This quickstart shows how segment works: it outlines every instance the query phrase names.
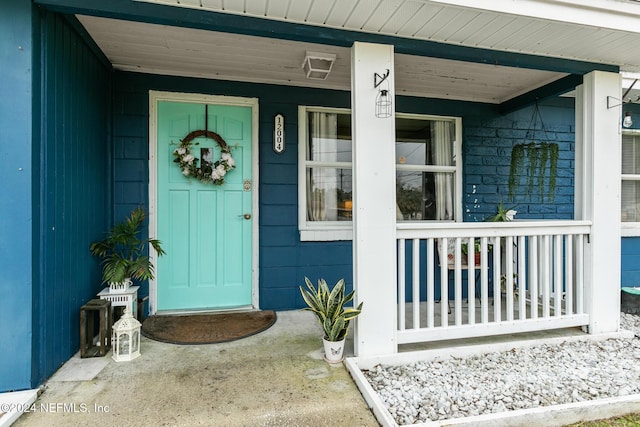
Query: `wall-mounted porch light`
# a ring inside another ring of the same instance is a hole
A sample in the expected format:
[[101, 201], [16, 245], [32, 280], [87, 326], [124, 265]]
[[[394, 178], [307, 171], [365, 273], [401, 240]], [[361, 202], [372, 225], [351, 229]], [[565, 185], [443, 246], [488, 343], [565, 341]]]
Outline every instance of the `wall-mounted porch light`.
[[[636, 104], [640, 103], [640, 95], [634, 100], [630, 98], [625, 99], [630, 92], [638, 81], [636, 78], [631, 85], [627, 89], [624, 93], [621, 100], [612, 96], [607, 96], [607, 109], [615, 108], [616, 107], [627, 104]], [[633, 125], [633, 121], [631, 116], [631, 112], [627, 111], [624, 115], [622, 122], [622, 127], [628, 128]]]
[[[387, 118], [392, 116], [392, 102], [388, 79], [390, 72], [388, 68], [383, 75], [374, 72], [374, 88], [378, 89], [375, 102], [375, 116], [379, 118]], [[382, 88], [379, 87], [384, 84]]]
[[336, 59], [336, 55], [334, 54], [313, 52], [307, 51], [301, 67], [304, 71], [308, 79], [326, 80]]

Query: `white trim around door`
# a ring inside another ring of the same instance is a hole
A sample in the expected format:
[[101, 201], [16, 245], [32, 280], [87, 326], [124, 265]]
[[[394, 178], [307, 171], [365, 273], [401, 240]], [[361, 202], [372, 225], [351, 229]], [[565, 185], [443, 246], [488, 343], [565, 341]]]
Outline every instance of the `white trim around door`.
[[[258, 98], [250, 98], [158, 91], [149, 91], [149, 231], [149, 236], [157, 237], [157, 106], [159, 101], [185, 102], [235, 106], [247, 106], [252, 108], [252, 243], [252, 307], [241, 307], [241, 309], [259, 309], [259, 290], [258, 286], [259, 272], [259, 203], [259, 186], [259, 143], [258, 139], [259, 111]], [[149, 314], [157, 314], [157, 283], [155, 279], [149, 281]], [[156, 265], [156, 253], [150, 247], [150, 259]]]

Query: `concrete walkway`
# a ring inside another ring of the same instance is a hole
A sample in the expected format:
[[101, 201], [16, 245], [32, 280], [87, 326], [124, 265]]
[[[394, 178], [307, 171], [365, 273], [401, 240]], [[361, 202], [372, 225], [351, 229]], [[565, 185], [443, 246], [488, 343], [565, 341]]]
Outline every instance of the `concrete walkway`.
[[[343, 364], [331, 366], [322, 360], [321, 329], [310, 312], [277, 312], [278, 319], [275, 325], [260, 334], [231, 343], [187, 346], [162, 343], [143, 338], [141, 345], [142, 356], [131, 362], [114, 363], [109, 354], [103, 358], [80, 359], [77, 355], [66, 364], [45, 384], [44, 391], [34, 404], [35, 411], [23, 414], [13, 425], [18, 426], [234, 426], [379, 426]], [[348, 341], [347, 355], [353, 353]]]

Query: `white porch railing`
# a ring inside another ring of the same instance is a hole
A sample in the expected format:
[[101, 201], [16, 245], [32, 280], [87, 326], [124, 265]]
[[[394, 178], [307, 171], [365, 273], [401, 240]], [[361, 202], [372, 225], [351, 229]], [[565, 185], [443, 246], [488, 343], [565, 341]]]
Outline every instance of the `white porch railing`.
[[[584, 248], [590, 233], [591, 223], [587, 221], [516, 221], [505, 223], [433, 223], [429, 224], [399, 223], [397, 227], [398, 257], [398, 320], [397, 343], [402, 344], [562, 328], [587, 325], [590, 317], [584, 312]], [[476, 245], [480, 254], [480, 262], [475, 261]]]

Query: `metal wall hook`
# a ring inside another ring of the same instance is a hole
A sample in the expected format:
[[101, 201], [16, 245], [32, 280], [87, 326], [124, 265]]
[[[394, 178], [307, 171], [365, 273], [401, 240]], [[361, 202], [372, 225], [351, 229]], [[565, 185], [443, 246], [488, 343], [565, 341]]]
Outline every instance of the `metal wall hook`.
[[386, 69], [386, 72], [382, 75], [377, 74], [379, 73], [374, 73], [374, 88], [378, 88], [388, 77], [390, 73], [390, 69]]

